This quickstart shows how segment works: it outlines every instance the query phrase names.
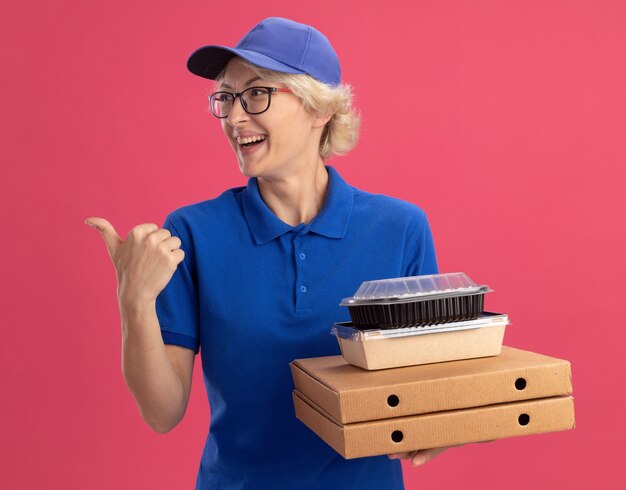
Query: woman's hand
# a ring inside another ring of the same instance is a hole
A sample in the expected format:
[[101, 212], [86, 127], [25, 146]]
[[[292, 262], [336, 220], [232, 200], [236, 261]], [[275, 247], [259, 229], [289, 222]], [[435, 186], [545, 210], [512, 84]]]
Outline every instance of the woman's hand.
[[98, 229], [102, 235], [117, 273], [118, 289], [118, 298], [120, 305], [127, 304], [146, 304], [156, 301], [156, 297], [165, 287], [173, 275], [178, 265], [184, 258], [184, 252], [180, 249], [181, 243], [180, 239], [171, 235], [167, 229], [161, 229], [155, 224], [150, 223], [137, 225], [129, 233], [125, 241], [121, 239], [111, 224], [106, 219], [93, 217], [87, 219], [85, 223]]
[[434, 448], [428, 449], [424, 449], [416, 451], [412, 451], [400, 453], [395, 453], [387, 455], [391, 459], [410, 459], [411, 466], [417, 467], [422, 465], [426, 463], [444, 451], [452, 447], [459, 447], [457, 446], [450, 446], [446, 447]]
[[[410, 459], [411, 466], [417, 467], [422, 465], [429, 461], [444, 451], [450, 448], [463, 446], [465, 444], [459, 444], [450, 446], [437, 448], [425, 449], [401, 453], [395, 453], [387, 455], [391, 459]], [[488, 443], [496, 441], [495, 440], [479, 441], [477, 443]]]

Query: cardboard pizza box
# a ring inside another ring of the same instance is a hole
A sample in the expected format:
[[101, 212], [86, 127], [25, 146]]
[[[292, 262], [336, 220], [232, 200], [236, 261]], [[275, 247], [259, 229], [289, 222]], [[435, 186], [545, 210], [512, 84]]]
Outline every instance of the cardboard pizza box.
[[573, 398], [567, 395], [540, 399], [491, 405], [477, 408], [453, 410], [343, 425], [295, 389], [293, 395], [296, 417], [346, 459], [373, 456], [431, 448], [494, 440], [503, 438], [567, 430], [575, 427]]
[[290, 366], [296, 390], [339, 423], [346, 424], [467, 408], [475, 408], [490, 405], [572, 394], [571, 367], [568, 361], [510, 347], [503, 345], [501, 354], [497, 356], [404, 367], [375, 371], [367, 371], [346, 362], [342, 356], [332, 356], [294, 360]]

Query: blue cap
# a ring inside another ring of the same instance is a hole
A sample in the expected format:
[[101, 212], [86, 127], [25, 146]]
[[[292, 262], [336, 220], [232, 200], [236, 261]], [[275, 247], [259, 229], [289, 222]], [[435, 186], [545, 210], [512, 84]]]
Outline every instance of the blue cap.
[[306, 74], [321, 82], [335, 86], [339, 84], [341, 79], [341, 67], [336, 53], [328, 40], [322, 33], [311, 26], [280, 17], [270, 17], [258, 23], [242, 38], [234, 48], [215, 45], [204, 46], [192, 53], [187, 62], [187, 67], [193, 74], [209, 79], [215, 79], [232, 57], [239, 56], [257, 66], [275, 71], [293, 74]]

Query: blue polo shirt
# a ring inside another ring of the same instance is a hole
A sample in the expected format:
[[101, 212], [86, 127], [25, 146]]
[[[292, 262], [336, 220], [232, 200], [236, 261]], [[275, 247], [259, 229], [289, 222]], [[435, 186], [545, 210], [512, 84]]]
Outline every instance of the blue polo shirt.
[[418, 206], [392, 197], [368, 193], [348, 185], [333, 167], [327, 166], [329, 181], [326, 200], [319, 214], [309, 223], [292, 226], [279, 219], [262, 200], [256, 178], [250, 178], [246, 187], [231, 188], [215, 198], [180, 208], [168, 215], [163, 226], [180, 239], [186, 256], [157, 300], [156, 306], [164, 343], [182, 346], [201, 353], [205, 385], [211, 411], [210, 428], [200, 463], [195, 489], [359, 489], [403, 489], [403, 481], [400, 462], [383, 456], [346, 461], [295, 417], [292, 396], [293, 384], [288, 363], [295, 359], [341, 354], [336, 339], [329, 334], [333, 322], [350, 320], [347, 308], [338, 305], [342, 298], [353, 295], [363, 281], [438, 272], [432, 236], [425, 213]]

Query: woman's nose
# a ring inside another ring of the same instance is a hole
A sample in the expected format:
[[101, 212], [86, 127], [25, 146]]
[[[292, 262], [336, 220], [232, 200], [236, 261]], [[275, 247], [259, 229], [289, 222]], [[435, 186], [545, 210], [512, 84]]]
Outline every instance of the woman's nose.
[[247, 120], [249, 115], [243, 108], [241, 97], [241, 95], [234, 100], [227, 117], [227, 122], [232, 126], [236, 126], [239, 122]]

